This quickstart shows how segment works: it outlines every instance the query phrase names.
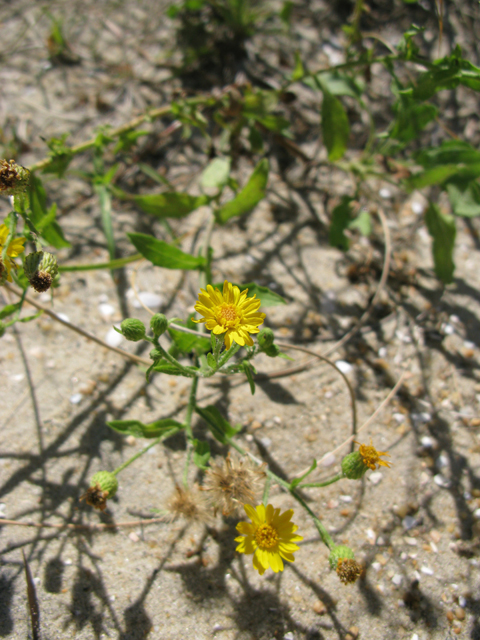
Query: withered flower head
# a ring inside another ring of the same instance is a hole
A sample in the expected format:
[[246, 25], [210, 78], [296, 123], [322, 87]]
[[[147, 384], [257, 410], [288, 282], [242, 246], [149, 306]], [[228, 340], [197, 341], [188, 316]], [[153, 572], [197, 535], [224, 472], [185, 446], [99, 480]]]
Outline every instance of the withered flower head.
[[85, 500], [87, 505], [91, 506], [100, 511], [105, 511], [107, 507], [107, 500], [109, 492], [102, 489], [99, 483], [95, 483], [97, 485], [89, 487], [85, 494], [80, 497], [79, 501]]
[[56, 257], [47, 252], [37, 251], [26, 256], [24, 267], [25, 274], [31, 285], [35, 290], [40, 293], [48, 290], [51, 286], [58, 273], [58, 266]]
[[201, 489], [208, 492], [208, 502], [215, 508], [215, 513], [220, 507], [223, 515], [227, 516], [237, 511], [243, 511], [243, 504], [253, 505], [259, 502], [258, 498], [262, 482], [266, 476], [264, 469], [265, 464], [258, 467], [247, 457], [239, 459], [232, 457], [229, 452], [225, 460], [218, 462], [212, 462], [206, 472], [205, 483]]
[[355, 559], [348, 558], [346, 559], [339, 559], [336, 570], [338, 576], [341, 582], [346, 585], [354, 583], [360, 576], [362, 572], [361, 566], [357, 562]]
[[173, 493], [168, 500], [166, 507], [170, 515], [171, 522], [181, 516], [189, 520], [204, 522], [208, 522], [208, 513], [204, 499], [198, 490], [185, 489], [177, 485]]
[[3, 195], [16, 195], [23, 192], [27, 189], [30, 179], [30, 172], [25, 168], [16, 164], [14, 160], [0, 160], [0, 193]]

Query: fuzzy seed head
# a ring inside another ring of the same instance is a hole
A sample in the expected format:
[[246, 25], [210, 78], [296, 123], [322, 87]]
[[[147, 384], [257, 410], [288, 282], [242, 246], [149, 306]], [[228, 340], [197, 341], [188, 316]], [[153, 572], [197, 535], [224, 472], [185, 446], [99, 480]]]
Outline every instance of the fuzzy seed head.
[[173, 521], [180, 517], [184, 518], [191, 521], [207, 522], [209, 520], [207, 508], [203, 497], [198, 490], [185, 489], [177, 485], [173, 493], [170, 497], [166, 506], [167, 510], [170, 514], [170, 520]]
[[336, 572], [341, 582], [346, 585], [349, 584], [353, 584], [361, 576], [362, 570], [360, 566], [355, 559], [339, 559], [337, 567]]
[[220, 508], [224, 516], [243, 511], [243, 504], [255, 505], [258, 501], [261, 486], [266, 476], [264, 469], [265, 465], [257, 466], [247, 457], [240, 459], [233, 457], [229, 453], [225, 459], [218, 462], [212, 462], [206, 473], [205, 481], [202, 490], [207, 491], [207, 500], [214, 508], [215, 512]]

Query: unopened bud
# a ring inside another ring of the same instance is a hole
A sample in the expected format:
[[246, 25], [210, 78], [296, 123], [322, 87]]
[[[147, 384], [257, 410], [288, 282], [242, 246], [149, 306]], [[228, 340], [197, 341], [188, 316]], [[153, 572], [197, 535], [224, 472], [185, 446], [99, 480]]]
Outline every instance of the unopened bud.
[[152, 349], [149, 354], [150, 358], [155, 362], [162, 359], [163, 357], [163, 355], [161, 351], [157, 349]]
[[339, 545], [334, 547], [331, 551], [328, 559], [331, 567], [335, 570], [337, 569], [338, 561], [348, 559], [354, 559], [354, 553], [352, 549], [345, 545]]
[[15, 163], [14, 160], [0, 160], [0, 193], [7, 196], [20, 194], [26, 190], [30, 181], [30, 172], [25, 168]]
[[25, 275], [34, 289], [40, 293], [48, 290], [51, 286], [58, 273], [58, 266], [56, 257], [48, 252], [39, 251], [27, 255], [25, 259], [24, 269]]
[[165, 315], [160, 313], [155, 313], [152, 317], [150, 321], [150, 327], [156, 337], [161, 336], [167, 330], [168, 326], [168, 321]]
[[259, 332], [258, 337], [258, 343], [261, 348], [266, 350], [273, 345], [274, 341], [274, 335], [273, 331], [269, 328], [264, 328]]
[[121, 331], [123, 335], [127, 340], [136, 342], [142, 340], [145, 336], [145, 328], [144, 324], [140, 320], [131, 318], [124, 320], [121, 324]]

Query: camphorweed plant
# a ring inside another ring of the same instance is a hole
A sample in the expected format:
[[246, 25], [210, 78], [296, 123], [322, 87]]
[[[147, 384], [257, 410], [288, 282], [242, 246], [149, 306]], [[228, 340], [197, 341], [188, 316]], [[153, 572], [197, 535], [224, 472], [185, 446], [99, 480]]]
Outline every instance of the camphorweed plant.
[[[171, 516], [206, 522], [218, 512], [226, 516], [245, 513], [249, 520], [238, 523], [237, 551], [253, 556], [253, 566], [262, 575], [266, 570], [283, 571], [285, 561], [292, 562], [302, 540], [293, 521], [293, 508], [283, 512], [268, 501], [271, 482], [281, 485], [299, 507], [306, 510], [330, 552], [329, 561], [343, 583], [353, 583], [362, 572], [350, 548], [335, 543], [325, 527], [298, 492], [303, 488], [319, 488], [345, 479], [360, 480], [367, 471], [390, 464], [371, 442], [344, 457], [339, 471], [323, 483], [305, 483], [317, 462], [301, 477], [286, 481], [239, 445], [238, 431], [214, 405], [200, 406], [196, 395], [202, 378], [244, 374], [253, 394], [255, 390], [255, 356], [288, 358], [283, 350], [295, 347], [278, 344], [271, 329], [261, 327], [269, 316], [259, 308], [285, 302], [278, 294], [255, 283], [213, 282], [212, 269], [215, 259], [211, 245], [212, 233], [248, 214], [265, 198], [274, 144], [305, 163], [308, 169], [323, 166], [344, 172], [353, 187], [331, 208], [329, 243], [346, 251], [353, 233], [371, 234], [371, 215], [376, 209], [368, 179], [379, 178], [408, 190], [421, 188], [428, 199], [424, 221], [433, 240], [433, 257], [436, 274], [444, 284], [452, 281], [454, 269], [455, 216], [480, 216], [480, 152], [457, 135], [431, 146], [428, 127], [441, 120], [435, 94], [461, 86], [471, 92], [480, 91], [480, 69], [464, 58], [458, 45], [451, 53], [431, 62], [422, 54], [418, 43], [422, 30], [412, 26], [394, 48], [372, 35], [363, 35], [359, 25], [363, 2], [357, 2], [354, 22], [349, 25], [344, 63], [310, 70], [297, 52], [289, 69], [281, 71], [274, 87], [243, 78], [210, 92], [190, 96], [182, 95], [165, 106], [155, 107], [120, 127], [101, 127], [91, 139], [72, 147], [67, 144], [68, 134], [48, 140], [49, 156], [26, 169], [12, 160], [0, 161], [0, 193], [11, 198], [11, 210], [0, 224], [0, 284], [20, 299], [0, 310], [0, 334], [17, 321], [30, 321], [47, 310], [27, 294], [29, 286], [42, 293], [60, 285], [59, 274], [68, 271], [107, 269], [113, 271], [143, 258], [156, 267], [199, 272], [197, 317], [169, 318], [160, 313], [152, 315], [149, 328], [136, 318], [124, 318], [119, 330], [128, 341], [150, 343], [147, 382], [154, 375], [181, 376], [190, 379], [190, 392], [183, 421], [160, 419], [148, 424], [138, 420], [113, 420], [107, 424], [118, 433], [149, 439], [148, 445], [116, 469], [96, 472], [81, 500], [103, 512], [118, 489], [118, 475], [156, 444], [181, 431], [187, 442], [182, 486], [177, 486], [167, 506]], [[92, 154], [90, 171], [82, 173], [99, 205], [109, 259], [101, 264], [58, 265], [55, 251], [72, 246], [57, 218], [56, 204], [47, 205], [47, 194], [40, 173], [67, 180], [74, 173], [70, 163], [79, 154]], [[161, 186], [152, 193], [131, 193], [122, 178], [124, 167], [135, 163], [133, 149], [151, 133], [152, 122], [163, 119], [165, 140], [179, 129], [187, 141], [194, 131], [202, 136], [206, 158], [196, 194], [175, 190], [167, 177], [148, 165], [140, 169]], [[296, 113], [290, 109], [299, 82], [318, 99], [324, 161], [309, 157], [296, 142], [290, 128]], [[162, 240], [148, 233], [133, 232], [126, 234], [135, 251], [120, 257], [113, 229], [112, 202], [123, 201], [160, 220], [164, 226]], [[257, 17], [252, 4], [208, 2], [203, 4], [245, 41], [254, 32]], [[209, 222], [204, 226], [201, 252], [184, 252], [168, 220], [182, 220], [203, 205], [209, 208]], [[372, 73], [379, 67], [390, 77], [392, 95], [391, 120], [379, 131], [370, 106], [375, 97], [370, 85]], [[234, 450], [223, 460], [210, 460], [210, 444], [193, 436], [194, 414], [202, 417], [214, 438]], [[348, 106], [364, 118], [363, 146], [357, 154], [348, 154], [351, 136]], [[241, 154], [249, 157], [253, 169], [241, 186], [234, 172]], [[204, 474], [201, 486], [189, 486], [189, 466], [194, 465]], [[25, 299], [39, 308], [39, 315], [25, 317], [21, 315]], [[449, 196], [449, 212], [437, 204], [442, 189]], [[345, 376], [352, 402], [354, 433], [356, 429], [355, 395]], [[287, 23], [293, 7], [285, 7], [280, 18]], [[116, 350], [139, 363], [145, 359]]]

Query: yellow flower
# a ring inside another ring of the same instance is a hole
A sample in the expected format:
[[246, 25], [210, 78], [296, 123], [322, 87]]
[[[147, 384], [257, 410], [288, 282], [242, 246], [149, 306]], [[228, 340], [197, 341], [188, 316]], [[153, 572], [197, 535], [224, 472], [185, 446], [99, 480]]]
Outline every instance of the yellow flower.
[[205, 327], [216, 335], [224, 334], [225, 345], [228, 350], [231, 346], [233, 341], [242, 346], [253, 346], [253, 341], [249, 334], [255, 334], [259, 332], [258, 326], [262, 324], [265, 317], [265, 313], [257, 313], [261, 303], [255, 296], [247, 298], [248, 288], [241, 292], [239, 288], [225, 280], [222, 292], [218, 289], [207, 284], [207, 290], [201, 289], [195, 310], [204, 317], [194, 322], [205, 322]]
[[391, 466], [391, 462], [387, 461], [380, 460], [380, 456], [391, 456], [388, 452], [377, 451], [373, 444], [372, 445], [372, 438], [370, 441], [370, 445], [366, 445], [355, 442], [360, 445], [359, 449], [359, 453], [362, 459], [364, 464], [372, 470], [376, 469], [375, 465], [389, 467]]
[[[16, 268], [16, 264], [12, 259], [21, 254], [24, 250], [24, 244], [26, 240], [25, 238], [16, 238], [9, 243], [7, 251], [7, 257], [4, 264], [0, 256], [0, 281], [4, 281], [2, 277], [4, 274], [4, 270], [6, 270], [6, 280], [12, 283], [12, 279], [10, 272], [12, 268]], [[3, 223], [0, 227], [0, 255], [4, 248], [9, 234], [8, 227]]]
[[245, 504], [244, 508], [252, 523], [246, 522], [239, 522], [236, 528], [242, 535], [234, 540], [239, 543], [236, 549], [239, 553], [253, 554], [253, 566], [262, 576], [269, 567], [276, 573], [284, 569], [283, 560], [294, 562], [294, 557], [293, 553], [299, 549], [295, 542], [303, 540], [303, 536], [293, 535], [298, 528], [290, 520], [293, 514], [293, 510], [289, 510], [280, 515], [280, 509], [276, 509], [270, 504], [266, 507], [262, 504], [255, 507]]

